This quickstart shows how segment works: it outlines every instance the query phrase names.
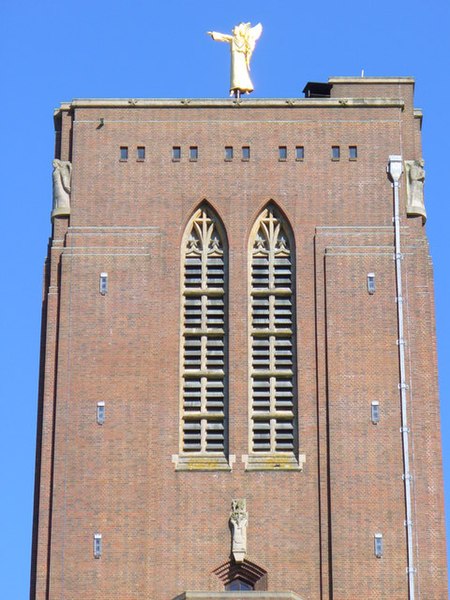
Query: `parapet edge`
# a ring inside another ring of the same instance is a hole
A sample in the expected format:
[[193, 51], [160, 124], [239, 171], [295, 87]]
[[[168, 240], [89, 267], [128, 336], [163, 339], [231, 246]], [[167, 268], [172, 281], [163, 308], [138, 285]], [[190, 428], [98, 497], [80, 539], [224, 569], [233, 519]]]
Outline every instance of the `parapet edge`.
[[397, 98], [354, 98], [345, 97], [341, 98], [285, 98], [243, 99], [217, 99], [213, 98], [207, 99], [196, 98], [192, 99], [166, 99], [146, 98], [132, 99], [124, 98], [120, 99], [110, 98], [103, 99], [99, 98], [75, 99], [70, 102], [62, 102], [60, 107], [56, 108], [54, 113], [55, 117], [62, 112], [80, 108], [205, 108], [303, 108], [376, 107], [404, 107], [404, 100]]
[[411, 76], [400, 76], [388, 77], [384, 76], [378, 77], [354, 76], [333, 76], [328, 78], [328, 83], [332, 84], [339, 83], [366, 84], [415, 84], [415, 78]]

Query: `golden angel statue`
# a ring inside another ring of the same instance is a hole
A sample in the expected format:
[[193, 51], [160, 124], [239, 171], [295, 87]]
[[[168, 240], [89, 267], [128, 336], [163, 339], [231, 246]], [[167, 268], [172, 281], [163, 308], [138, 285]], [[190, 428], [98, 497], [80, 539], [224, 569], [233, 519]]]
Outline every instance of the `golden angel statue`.
[[256, 44], [262, 33], [262, 26], [259, 22], [256, 26], [252, 27], [250, 23], [241, 23], [233, 28], [232, 35], [224, 34], [212, 31], [207, 33], [216, 41], [221, 41], [230, 43], [231, 57], [231, 74], [230, 95], [239, 98], [241, 93], [248, 93], [252, 92], [254, 88], [249, 74], [250, 68], [250, 60]]

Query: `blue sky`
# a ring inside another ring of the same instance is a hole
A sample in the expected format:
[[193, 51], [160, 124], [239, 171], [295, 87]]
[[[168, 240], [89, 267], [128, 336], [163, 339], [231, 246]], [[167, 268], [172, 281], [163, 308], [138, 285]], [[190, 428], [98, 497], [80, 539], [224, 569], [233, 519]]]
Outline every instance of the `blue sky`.
[[0, 454], [2, 491], [0, 495], [0, 597], [10, 600], [28, 599], [33, 494], [42, 268], [50, 233], [51, 185], [51, 162], [53, 154], [53, 109], [61, 102], [81, 97], [228, 97], [229, 52], [224, 45], [213, 43], [204, 32], [212, 29], [226, 33], [239, 21], [263, 22], [264, 31], [253, 56], [252, 71], [256, 97], [300, 96], [306, 81], [326, 81], [329, 76], [344, 75], [388, 76], [409, 75], [416, 77], [416, 106], [424, 110], [423, 152], [426, 163], [427, 226], [435, 272], [435, 281], [444, 459], [447, 483], [447, 511], [450, 515], [450, 404], [448, 283], [450, 203], [447, 194], [450, 131], [449, 112], [450, 3], [446, 0], [433, 0], [427, 3], [410, 0], [349, 0], [316, 2], [253, 0], [145, 0], [79, 0], [74, 3], [21, 0], [1, 3], [0, 12], [1, 83], [0, 142], [1, 197], [0, 215], [3, 270], [0, 318], [2, 335], [1, 354]]

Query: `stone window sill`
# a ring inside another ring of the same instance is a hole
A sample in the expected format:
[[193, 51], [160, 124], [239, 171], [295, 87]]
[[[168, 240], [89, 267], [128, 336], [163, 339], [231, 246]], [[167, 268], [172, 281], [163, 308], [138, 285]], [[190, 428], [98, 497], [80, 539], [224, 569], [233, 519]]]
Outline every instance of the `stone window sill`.
[[228, 458], [223, 455], [213, 454], [203, 454], [191, 455], [181, 454], [172, 456], [172, 461], [175, 465], [175, 471], [231, 471], [233, 462], [235, 461], [235, 457], [231, 454]]
[[303, 454], [298, 455], [298, 457], [292, 454], [256, 453], [255, 454], [243, 455], [242, 460], [244, 462], [246, 471], [302, 471], [304, 463], [306, 462], [306, 456]]

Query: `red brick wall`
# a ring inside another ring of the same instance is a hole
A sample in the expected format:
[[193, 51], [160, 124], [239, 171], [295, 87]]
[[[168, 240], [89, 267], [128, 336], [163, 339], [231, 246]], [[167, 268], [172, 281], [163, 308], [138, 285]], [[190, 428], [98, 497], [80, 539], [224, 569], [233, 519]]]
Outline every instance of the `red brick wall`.
[[[64, 115], [61, 156], [73, 160], [70, 228], [66, 220], [56, 220], [50, 265], [53, 286], [48, 301], [42, 432], [43, 437], [35, 599], [98, 600], [168, 600], [187, 590], [221, 591], [224, 583], [212, 572], [230, 559], [229, 512], [232, 498], [246, 498], [249, 515], [247, 558], [268, 572], [269, 591], [292, 590], [304, 600], [402, 600], [407, 597], [406, 554], [398, 382], [398, 360], [392, 220], [392, 191], [385, 170], [390, 153], [416, 159], [417, 131], [411, 107], [404, 111], [398, 106], [312, 106], [236, 108], [231, 101], [220, 107], [80, 107]], [[248, 454], [248, 368], [247, 364], [248, 236], [258, 214], [269, 200], [275, 201], [290, 220], [296, 240], [300, 451], [307, 456], [303, 472], [245, 472], [242, 456]], [[230, 452], [237, 457], [231, 472], [176, 472], [171, 456], [178, 453], [179, 391], [180, 240], [189, 217], [204, 198], [212, 204], [224, 223], [229, 241]], [[408, 353], [413, 449], [415, 543], [419, 599], [443, 600], [447, 598], [432, 284], [425, 235], [418, 218], [407, 220], [403, 212]], [[373, 555], [373, 534], [384, 533], [385, 555], [379, 560]], [[370, 421], [370, 401], [380, 400], [381, 422], [375, 426]], [[103, 534], [103, 556], [93, 559], [93, 535]], [[109, 294], [99, 295], [99, 272], [109, 273]], [[106, 424], [96, 425], [96, 402], [105, 401]], [[377, 293], [368, 296], [366, 278], [370, 271], [376, 272]], [[189, 145], [199, 146], [198, 162], [188, 161]], [[294, 161], [295, 145], [305, 146], [304, 162]], [[235, 160], [224, 162], [225, 145], [234, 145]], [[341, 161], [331, 161], [331, 145], [341, 145]], [[182, 146], [181, 162], [171, 162], [171, 148]], [[240, 147], [251, 146], [250, 162], [241, 162]], [[288, 146], [288, 161], [278, 161], [278, 145]], [[358, 146], [358, 161], [348, 161], [348, 145]], [[129, 161], [119, 162], [119, 146], [129, 146]], [[136, 161], [136, 146], [146, 146], [146, 161]], [[404, 86], [406, 100], [411, 97], [411, 85]]]

